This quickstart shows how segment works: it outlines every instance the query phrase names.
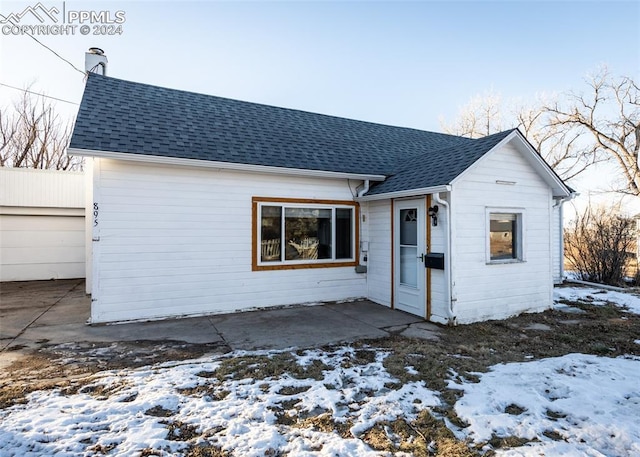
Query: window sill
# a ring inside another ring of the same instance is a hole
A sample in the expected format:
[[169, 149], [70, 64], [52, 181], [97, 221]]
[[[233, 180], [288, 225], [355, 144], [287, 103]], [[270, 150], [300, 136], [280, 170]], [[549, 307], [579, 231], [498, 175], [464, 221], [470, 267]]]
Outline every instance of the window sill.
[[497, 260], [486, 262], [486, 265], [498, 265], [515, 264], [519, 264], [526, 263], [526, 261], [525, 260], [517, 259], [510, 259], [508, 260]]
[[335, 261], [331, 262], [305, 263], [298, 263], [292, 264], [280, 263], [272, 265], [260, 264], [262, 265], [253, 265], [252, 271], [286, 270], [302, 269], [325, 268], [354, 267], [358, 264], [356, 261], [350, 260], [352, 261], [340, 262]]

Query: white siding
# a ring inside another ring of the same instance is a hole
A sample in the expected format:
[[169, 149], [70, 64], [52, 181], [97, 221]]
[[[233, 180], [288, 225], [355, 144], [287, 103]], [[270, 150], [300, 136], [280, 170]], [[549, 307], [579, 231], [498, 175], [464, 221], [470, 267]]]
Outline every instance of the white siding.
[[[538, 311], [550, 307], [552, 302], [552, 259], [551, 214], [552, 198], [550, 189], [519, 152], [509, 144], [491, 152], [454, 182], [451, 205], [453, 209], [453, 270], [452, 274], [454, 309], [459, 324], [489, 319], [500, 319], [526, 311]], [[523, 208], [524, 224], [523, 228], [525, 261], [520, 263], [498, 264], [487, 264], [486, 247], [488, 232], [486, 221], [486, 207], [497, 208]], [[512, 185], [497, 184], [495, 180], [516, 182]]]
[[[431, 313], [430, 320], [437, 322], [444, 323], [448, 321], [447, 307], [446, 280], [445, 270], [431, 269], [431, 284], [429, 285], [431, 292]], [[443, 206], [439, 206], [438, 217], [438, 225], [433, 227], [431, 218], [428, 218], [427, 223], [431, 225], [431, 245], [429, 248], [429, 252], [441, 253], [445, 253], [445, 267], [451, 260], [446, 248], [446, 231], [448, 228], [449, 221], [447, 216], [447, 212]], [[438, 205], [432, 198], [431, 205]]]
[[84, 227], [84, 174], [80, 172], [10, 168], [0, 168], [0, 281], [14, 281], [80, 278], [85, 276], [84, 256], [85, 252]]
[[367, 277], [368, 287], [367, 297], [374, 302], [387, 306], [391, 306], [391, 295], [392, 291], [391, 272], [391, 205], [390, 200], [383, 200], [381, 201], [373, 201], [368, 203], [368, 222], [369, 244], [368, 267]]
[[192, 168], [145, 165], [98, 159], [94, 168], [94, 200], [98, 205], [98, 224], [92, 233], [99, 241], [93, 243], [94, 264], [92, 322], [101, 322], [227, 312], [263, 307], [364, 297], [366, 293], [366, 274], [356, 274], [354, 267], [324, 268], [266, 271], [251, 271], [252, 197], [271, 197], [352, 200], [353, 196], [346, 180], [298, 178]]
[[93, 258], [92, 247], [93, 225], [93, 203], [94, 185], [93, 181], [94, 175], [94, 168], [96, 159], [87, 156], [85, 159], [85, 243], [85, 270], [86, 274], [85, 287], [85, 293], [91, 294], [93, 283]]

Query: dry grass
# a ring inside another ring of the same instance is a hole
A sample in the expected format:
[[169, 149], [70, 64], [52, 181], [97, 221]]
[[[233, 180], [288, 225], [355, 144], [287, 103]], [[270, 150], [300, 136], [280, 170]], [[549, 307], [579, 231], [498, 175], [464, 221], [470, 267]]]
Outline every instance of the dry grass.
[[326, 412], [321, 414], [313, 415], [304, 418], [300, 418], [292, 425], [297, 428], [304, 428], [326, 433], [336, 433], [341, 437], [347, 439], [353, 437], [350, 431], [353, 424], [349, 421], [335, 421], [329, 412]]
[[[312, 379], [319, 380], [323, 379], [323, 371], [331, 368], [315, 359], [311, 364], [303, 367], [297, 364], [292, 353], [277, 353], [269, 356], [244, 356], [224, 359], [213, 375], [219, 380], [232, 379], [243, 379], [247, 378], [260, 379], [265, 379], [280, 376], [285, 373], [297, 379]], [[200, 376], [204, 376], [201, 372]]]
[[113, 444], [105, 445], [97, 444], [93, 446], [91, 446], [86, 450], [93, 452], [94, 454], [92, 455], [107, 455], [118, 445], [115, 443], [111, 443]]
[[456, 439], [452, 432], [448, 429], [443, 421], [435, 418], [428, 411], [422, 411], [416, 420], [410, 422], [400, 419], [390, 422], [386, 421], [378, 423], [364, 434], [363, 439], [370, 446], [376, 450], [388, 452], [404, 452], [417, 457], [437, 456], [456, 457], [470, 457], [480, 455], [477, 451], [471, 448], [469, 444]]
[[166, 439], [176, 441], [189, 441], [194, 439], [200, 437], [200, 433], [198, 433], [198, 427], [191, 424], [184, 423], [180, 421], [161, 421], [161, 423], [166, 424], [168, 430]]
[[155, 406], [145, 411], [145, 415], [156, 417], [164, 417], [164, 418], [173, 416], [175, 413], [175, 411], [170, 410], [158, 405]]
[[3, 385], [0, 389], [0, 410], [17, 404], [23, 404], [27, 402], [25, 397], [32, 389], [21, 383], [17, 385], [6, 384], [8, 385]]
[[229, 452], [225, 451], [220, 448], [216, 446], [204, 445], [198, 445], [189, 448], [184, 457], [230, 457], [231, 455]]

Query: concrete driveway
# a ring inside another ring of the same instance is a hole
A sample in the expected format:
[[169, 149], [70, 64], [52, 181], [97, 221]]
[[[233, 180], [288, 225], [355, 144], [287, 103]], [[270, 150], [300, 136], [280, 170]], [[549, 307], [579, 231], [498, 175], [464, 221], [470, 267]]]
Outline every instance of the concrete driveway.
[[294, 307], [241, 313], [168, 320], [110, 325], [90, 326], [86, 324], [89, 317], [90, 299], [84, 292], [84, 280], [54, 280], [46, 281], [0, 283], [0, 355], [23, 348], [36, 349], [45, 345], [86, 342], [102, 343], [136, 341], [177, 341], [194, 344], [220, 343], [233, 350], [280, 349], [291, 347], [306, 347], [387, 336], [391, 333], [404, 333], [408, 336], [430, 339], [437, 338], [438, 327], [412, 315], [397, 311], [366, 301]]

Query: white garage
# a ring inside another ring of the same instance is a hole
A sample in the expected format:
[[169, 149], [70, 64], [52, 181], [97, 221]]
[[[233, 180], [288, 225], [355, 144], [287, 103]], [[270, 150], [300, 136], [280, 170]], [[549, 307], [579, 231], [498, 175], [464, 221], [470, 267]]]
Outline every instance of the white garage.
[[85, 195], [84, 176], [82, 172], [4, 168], [0, 168], [0, 281], [15, 281], [81, 278], [85, 277]]

